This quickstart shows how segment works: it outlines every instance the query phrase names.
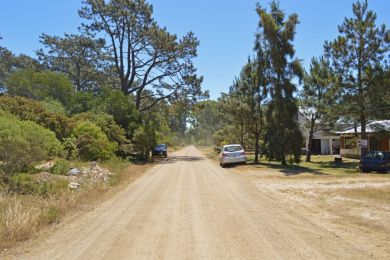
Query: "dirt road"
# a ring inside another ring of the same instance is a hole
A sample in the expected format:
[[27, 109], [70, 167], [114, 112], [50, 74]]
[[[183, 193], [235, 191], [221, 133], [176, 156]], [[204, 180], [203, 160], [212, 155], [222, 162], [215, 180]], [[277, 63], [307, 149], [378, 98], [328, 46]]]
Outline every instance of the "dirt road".
[[278, 200], [264, 191], [257, 189], [252, 183], [228, 174], [214, 162], [207, 159], [194, 147], [188, 147], [175, 153], [150, 170], [147, 174], [98, 208], [60, 229], [20, 259], [337, 259], [363, 259], [370, 258], [370, 253], [363, 251], [359, 245], [336, 235], [322, 226], [316, 224], [292, 206]]

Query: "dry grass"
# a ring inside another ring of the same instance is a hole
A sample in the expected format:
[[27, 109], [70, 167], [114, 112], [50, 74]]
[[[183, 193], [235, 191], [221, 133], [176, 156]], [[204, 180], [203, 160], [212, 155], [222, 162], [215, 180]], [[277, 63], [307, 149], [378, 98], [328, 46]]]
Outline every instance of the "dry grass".
[[379, 203], [381, 204], [390, 206], [390, 188], [359, 188], [357, 189], [347, 189], [338, 191], [338, 193], [342, 196], [347, 198], [365, 201], [369, 204], [374, 203]]
[[25, 240], [32, 236], [37, 230], [39, 225], [39, 221], [40, 211], [38, 208], [29, 208], [24, 206], [19, 198], [13, 197], [6, 197], [2, 196], [0, 199], [0, 245], [2, 249], [9, 246], [17, 241]]
[[[14, 246], [19, 242], [34, 238], [39, 235], [40, 231], [44, 230], [53, 225], [58, 223], [66, 217], [92, 210], [95, 206], [141, 176], [151, 166], [147, 165], [140, 166], [138, 165], [133, 165], [127, 162], [119, 160], [113, 160], [101, 164], [101, 166], [108, 169], [115, 174], [109, 183], [98, 182], [86, 184], [79, 190], [74, 190], [66, 189], [52, 193], [47, 196], [31, 195], [7, 195], [0, 193], [0, 251], [4, 249], [8, 249]], [[76, 163], [78, 166], [82, 163]]]

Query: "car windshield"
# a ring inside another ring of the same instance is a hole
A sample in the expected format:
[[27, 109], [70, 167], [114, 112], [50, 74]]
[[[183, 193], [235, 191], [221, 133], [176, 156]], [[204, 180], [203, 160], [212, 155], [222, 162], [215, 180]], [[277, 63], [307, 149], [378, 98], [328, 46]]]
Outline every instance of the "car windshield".
[[156, 148], [162, 149], [160, 148], [166, 148], [166, 146], [162, 144], [158, 145], [157, 146]]
[[241, 151], [242, 149], [242, 147], [240, 146], [227, 146], [229, 147], [225, 147], [224, 150], [226, 152], [234, 152]]

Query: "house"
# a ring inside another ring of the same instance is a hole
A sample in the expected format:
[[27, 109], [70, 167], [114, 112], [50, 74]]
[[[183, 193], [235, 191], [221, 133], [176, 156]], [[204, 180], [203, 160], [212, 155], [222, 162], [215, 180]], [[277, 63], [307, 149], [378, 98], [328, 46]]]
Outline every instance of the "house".
[[[313, 155], [329, 155], [338, 154], [340, 149], [340, 145], [339, 134], [335, 133], [331, 128], [323, 127], [315, 132], [313, 136], [311, 149]], [[309, 131], [308, 127], [309, 123], [309, 119], [300, 111], [298, 114], [297, 120], [299, 124], [302, 134], [304, 141], [302, 149], [304, 152], [308, 151], [309, 145]]]
[[372, 121], [366, 125], [366, 132], [368, 136], [368, 140], [361, 140], [361, 128], [360, 126], [355, 129], [354, 127], [348, 128], [342, 131], [336, 133], [340, 135], [340, 155], [346, 157], [352, 157], [359, 158], [361, 154], [361, 150], [362, 146], [366, 146], [369, 151], [390, 151], [390, 120], [383, 120], [379, 121]]

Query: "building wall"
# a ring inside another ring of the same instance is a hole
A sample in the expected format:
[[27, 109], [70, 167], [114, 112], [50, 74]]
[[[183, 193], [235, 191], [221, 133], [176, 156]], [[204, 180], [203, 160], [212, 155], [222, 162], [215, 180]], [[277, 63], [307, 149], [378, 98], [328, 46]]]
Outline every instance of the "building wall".
[[[356, 136], [354, 135], [348, 134], [350, 135], [341, 135], [340, 138], [340, 154], [341, 156], [350, 157], [360, 157], [361, 153], [361, 147], [362, 146], [358, 145], [358, 141], [361, 137], [361, 135]], [[370, 147], [370, 139], [373, 138], [378, 138], [371, 135], [368, 136], [369, 139], [368, 142], [368, 150], [371, 151], [373, 150], [390, 151], [390, 136], [388, 137], [384, 137], [380, 138], [379, 143], [380, 144], [378, 148]], [[356, 143], [356, 147], [346, 147], [346, 140], [348, 137], [350, 142], [352, 138]]]
[[328, 139], [321, 139], [321, 154], [326, 155], [326, 154], [330, 154], [330, 147], [331, 149], [330, 142], [332, 140]]

